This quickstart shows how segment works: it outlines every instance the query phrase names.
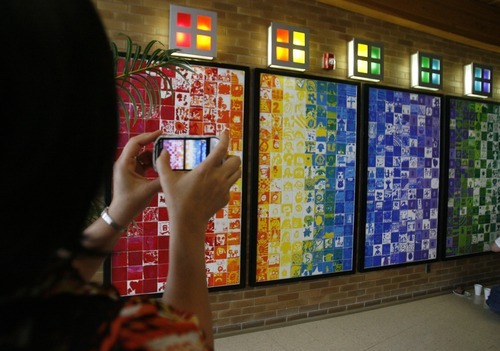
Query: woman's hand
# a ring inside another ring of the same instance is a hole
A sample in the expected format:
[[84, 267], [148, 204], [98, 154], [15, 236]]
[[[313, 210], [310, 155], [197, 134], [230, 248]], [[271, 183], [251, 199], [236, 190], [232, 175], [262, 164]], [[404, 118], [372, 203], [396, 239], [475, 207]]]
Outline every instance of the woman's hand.
[[147, 150], [141, 152], [145, 146], [153, 142], [162, 132], [159, 130], [154, 132], [141, 134], [131, 138], [126, 145], [117, 161], [115, 162], [113, 176], [113, 192], [112, 201], [109, 207], [109, 214], [117, 223], [123, 226], [127, 225], [150, 203], [152, 199], [161, 189], [159, 179], [150, 180], [144, 176], [146, 171], [152, 167], [152, 158], [151, 151]]

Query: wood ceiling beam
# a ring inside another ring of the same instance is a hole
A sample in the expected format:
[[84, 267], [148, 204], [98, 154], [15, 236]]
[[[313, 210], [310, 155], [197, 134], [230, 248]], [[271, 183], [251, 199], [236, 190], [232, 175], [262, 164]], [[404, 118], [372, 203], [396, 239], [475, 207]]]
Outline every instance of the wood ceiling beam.
[[391, 0], [318, 0], [319, 2], [402, 26], [481, 49], [500, 53], [500, 11], [497, 7], [473, 0], [415, 0], [411, 1]]

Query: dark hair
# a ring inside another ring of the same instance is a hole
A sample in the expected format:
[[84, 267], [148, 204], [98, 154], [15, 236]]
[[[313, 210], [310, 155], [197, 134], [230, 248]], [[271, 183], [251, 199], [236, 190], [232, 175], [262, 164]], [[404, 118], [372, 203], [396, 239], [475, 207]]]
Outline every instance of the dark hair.
[[2, 296], [17, 288], [28, 287], [54, 262], [56, 251], [61, 247], [77, 253], [80, 249], [81, 234], [88, 216], [90, 204], [111, 173], [117, 139], [118, 121], [112, 57], [109, 42], [102, 24], [90, 0], [1, 0], [0, 11], [4, 19], [0, 25], [2, 32], [2, 75], [0, 113], [1, 118], [0, 139], [2, 154], [2, 178], [0, 196], [3, 206], [0, 217], [0, 263], [4, 285]]

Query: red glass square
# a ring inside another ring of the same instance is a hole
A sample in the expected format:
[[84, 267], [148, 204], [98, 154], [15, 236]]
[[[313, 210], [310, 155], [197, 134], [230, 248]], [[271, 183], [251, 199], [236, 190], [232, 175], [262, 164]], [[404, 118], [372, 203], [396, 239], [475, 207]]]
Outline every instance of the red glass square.
[[179, 12], [177, 15], [177, 27], [180, 27], [189, 28], [193, 25], [191, 24], [192, 16], [190, 15], [192, 14]]
[[190, 48], [191, 46], [191, 34], [188, 33], [178, 32], [174, 34], [176, 35], [176, 46], [180, 47], [180, 48], [184, 47], [185, 48]]

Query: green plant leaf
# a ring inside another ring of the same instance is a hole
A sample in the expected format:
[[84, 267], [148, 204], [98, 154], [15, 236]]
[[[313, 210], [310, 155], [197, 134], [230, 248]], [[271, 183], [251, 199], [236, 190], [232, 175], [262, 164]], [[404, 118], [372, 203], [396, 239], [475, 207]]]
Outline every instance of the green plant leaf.
[[[170, 77], [164, 73], [163, 69], [170, 69], [180, 74], [181, 70], [193, 71], [189, 62], [173, 55], [180, 49], [164, 49], [160, 48], [152, 49], [156, 45], [164, 46], [159, 40], [152, 40], [145, 46], [144, 50], [127, 35], [121, 34], [126, 40], [126, 47], [124, 53], [121, 55], [115, 42], [112, 43], [112, 51], [114, 59], [115, 71], [115, 78], [119, 92], [123, 93], [118, 95], [119, 103], [119, 108], [123, 109], [123, 114], [126, 121], [127, 130], [130, 131], [131, 123], [135, 122], [141, 113], [141, 117], [147, 119], [157, 111], [161, 102], [161, 84], [158, 83], [158, 77], [164, 82], [169, 91], [173, 91], [173, 85]], [[123, 59], [123, 71], [119, 73], [119, 65]], [[127, 104], [131, 104], [133, 108], [131, 110], [127, 108]], [[122, 97], [126, 97], [129, 101], [124, 101]], [[144, 96], [141, 93], [142, 89]]]

